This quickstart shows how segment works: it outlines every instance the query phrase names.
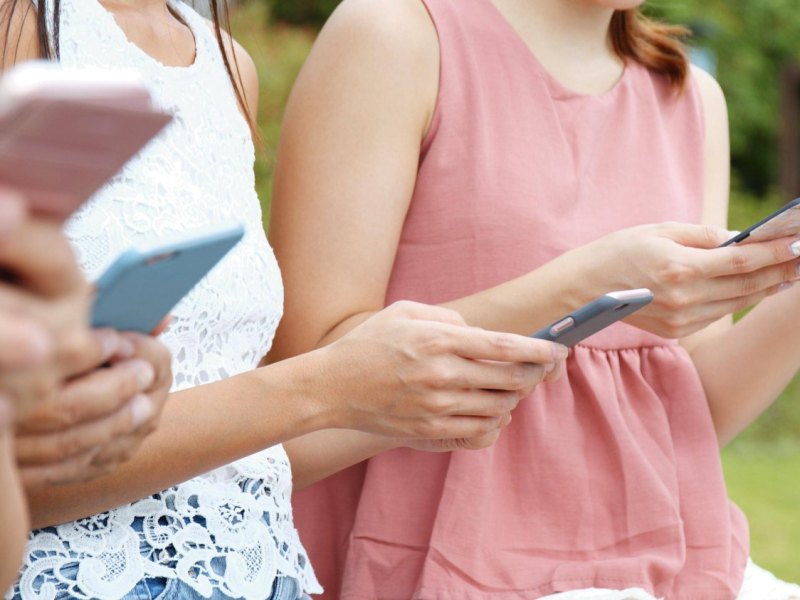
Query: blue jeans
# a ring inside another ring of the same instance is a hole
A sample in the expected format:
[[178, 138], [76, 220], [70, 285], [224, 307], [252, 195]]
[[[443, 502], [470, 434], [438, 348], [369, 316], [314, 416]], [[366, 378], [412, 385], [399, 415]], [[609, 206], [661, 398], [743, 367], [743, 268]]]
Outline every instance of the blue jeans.
[[[177, 579], [171, 580], [158, 578], [142, 580], [126, 595], [119, 600], [229, 600], [232, 598], [215, 589], [209, 599], [203, 597], [191, 587]], [[288, 577], [279, 577], [274, 582], [270, 595], [255, 600], [311, 600], [308, 596], [304, 594], [299, 584], [295, 579]], [[56, 591], [55, 600], [68, 600], [72, 598], [66, 586]], [[14, 596], [12, 600], [19, 600], [19, 596]]]
[[[124, 596], [121, 600], [209, 600], [202, 596], [188, 585], [178, 580], [149, 579], [139, 583], [128, 595]], [[302, 590], [298, 582], [291, 577], [280, 577], [274, 582], [271, 595], [263, 600], [304, 600], [309, 598]], [[210, 600], [230, 600], [230, 597], [215, 589]]]

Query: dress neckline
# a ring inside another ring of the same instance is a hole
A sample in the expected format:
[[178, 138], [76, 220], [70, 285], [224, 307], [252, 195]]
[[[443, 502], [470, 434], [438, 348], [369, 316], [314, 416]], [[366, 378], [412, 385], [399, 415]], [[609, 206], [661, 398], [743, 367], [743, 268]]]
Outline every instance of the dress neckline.
[[563, 84], [544, 66], [535, 53], [516, 28], [497, 7], [492, 0], [475, 0], [485, 5], [492, 18], [496, 20], [500, 28], [506, 30], [508, 39], [520, 49], [520, 53], [525, 55], [551, 91], [553, 98], [562, 100], [573, 99], [603, 100], [613, 97], [621, 89], [633, 70], [630, 61], [624, 60], [623, 71], [614, 83], [607, 90], [597, 93], [588, 93], [575, 90]]
[[189, 15], [182, 9], [180, 0], [167, 0], [167, 8], [180, 19], [183, 24], [188, 28], [194, 40], [195, 49], [193, 62], [188, 65], [168, 65], [162, 62], [147, 52], [138, 45], [129, 39], [126, 33], [118, 23], [113, 13], [105, 8], [99, 0], [85, 0], [97, 13], [99, 18], [105, 20], [109, 29], [118, 37], [120, 43], [154, 67], [169, 73], [182, 73], [191, 74], [196, 70], [204, 57], [204, 46], [201, 40], [201, 33], [196, 28]]

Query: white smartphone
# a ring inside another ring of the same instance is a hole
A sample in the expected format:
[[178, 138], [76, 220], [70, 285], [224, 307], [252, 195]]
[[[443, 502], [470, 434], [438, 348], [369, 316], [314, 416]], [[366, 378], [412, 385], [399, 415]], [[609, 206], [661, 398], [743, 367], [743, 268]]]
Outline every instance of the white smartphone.
[[238, 223], [176, 237], [171, 239], [129, 249], [120, 256], [96, 282], [96, 292], [91, 313], [92, 326], [97, 328], [108, 327], [121, 331], [131, 331], [150, 334], [169, 312], [244, 236], [244, 227]]
[[564, 317], [535, 333], [531, 337], [557, 342], [566, 346], [571, 347], [594, 334], [648, 305], [653, 299], [653, 294], [648, 288], [612, 292], [600, 297], [572, 313]]
[[170, 122], [171, 116], [153, 108], [150, 94], [140, 78], [131, 72], [73, 69], [42, 61], [22, 64], [5, 73], [0, 81], [0, 182], [24, 195], [33, 211], [63, 220], [73, 212], [111, 177], [150, 140]]

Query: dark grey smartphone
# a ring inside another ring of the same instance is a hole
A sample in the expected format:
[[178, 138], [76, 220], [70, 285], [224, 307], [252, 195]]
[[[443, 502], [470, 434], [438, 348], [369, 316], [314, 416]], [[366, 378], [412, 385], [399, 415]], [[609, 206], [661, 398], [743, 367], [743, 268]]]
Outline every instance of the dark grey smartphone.
[[608, 293], [535, 333], [531, 337], [555, 342], [570, 347], [591, 336], [612, 324], [626, 317], [647, 305], [654, 299], [651, 291], [647, 289], [636, 289]]
[[784, 237], [795, 236], [800, 233], [800, 197], [788, 203], [779, 209], [727, 241], [719, 247], [729, 246], [733, 244], [768, 241]]

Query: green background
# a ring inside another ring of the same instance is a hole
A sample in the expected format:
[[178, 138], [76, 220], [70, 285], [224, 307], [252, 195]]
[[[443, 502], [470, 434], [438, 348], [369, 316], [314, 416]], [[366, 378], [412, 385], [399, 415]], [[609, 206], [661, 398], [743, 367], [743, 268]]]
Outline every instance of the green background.
[[[786, 201], [777, 190], [777, 136], [781, 126], [779, 111], [779, 75], [790, 61], [800, 62], [800, 5], [797, 0], [653, 0], [646, 5], [652, 14], [694, 27], [704, 38], [699, 42], [716, 52], [718, 63], [717, 76], [728, 98], [731, 123], [734, 176], [731, 210], [731, 228], [739, 230]], [[731, 495], [750, 518], [753, 559], [786, 580], [800, 581], [800, 379], [795, 381], [775, 404], [756, 424], [722, 452]], [[249, 0], [233, 10], [233, 33], [255, 58], [261, 80], [262, 92], [258, 118], [264, 134], [265, 150], [257, 163], [258, 189], [268, 215], [272, 169], [282, 113], [292, 84], [315, 38], [317, 27], [338, 2], [334, 0]]]

